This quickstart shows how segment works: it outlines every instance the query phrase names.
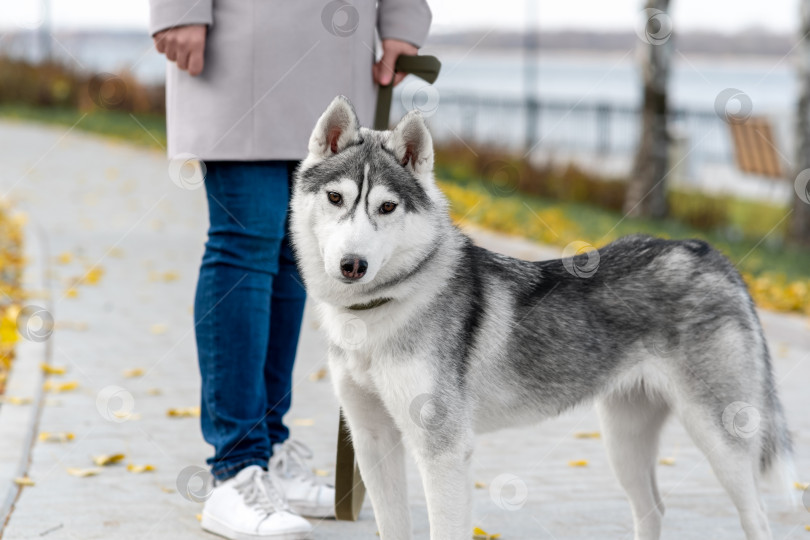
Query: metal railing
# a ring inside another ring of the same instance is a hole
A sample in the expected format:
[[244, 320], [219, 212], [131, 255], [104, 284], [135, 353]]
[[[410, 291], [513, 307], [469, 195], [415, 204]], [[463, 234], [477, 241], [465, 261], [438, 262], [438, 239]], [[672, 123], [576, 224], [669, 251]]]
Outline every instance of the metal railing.
[[[397, 118], [413, 107], [420, 108], [428, 119], [434, 138], [439, 142], [458, 142], [470, 145], [485, 145], [505, 149], [549, 153], [556, 152], [597, 156], [631, 157], [637, 148], [641, 125], [640, 110], [632, 106], [602, 102], [543, 100], [525, 100], [518, 98], [501, 98], [453, 93], [432, 94], [426, 90], [424, 96], [395, 97], [393, 117]], [[677, 108], [670, 112], [669, 125], [674, 141], [682, 141], [692, 163], [713, 163], [732, 164], [734, 159], [732, 143], [727, 123], [714, 112]]]

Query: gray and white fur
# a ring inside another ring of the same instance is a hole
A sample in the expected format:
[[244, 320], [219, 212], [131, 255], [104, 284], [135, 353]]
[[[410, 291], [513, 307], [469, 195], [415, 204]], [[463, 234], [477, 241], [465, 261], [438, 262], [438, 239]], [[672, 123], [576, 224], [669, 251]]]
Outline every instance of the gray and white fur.
[[702, 240], [677, 241], [630, 235], [597, 250], [565, 259], [533, 262], [515, 259], [477, 247], [451, 223], [445, 199], [434, 182], [432, 139], [420, 114], [409, 112], [391, 132], [361, 128], [349, 100], [338, 96], [320, 118], [309, 141], [309, 154], [297, 171], [291, 205], [293, 244], [308, 292], [315, 301], [330, 343], [329, 364], [336, 394], [347, 418], [382, 540], [402, 540], [412, 538], [405, 479], [405, 448], [413, 455], [423, 478], [432, 540], [468, 540], [472, 531], [470, 462], [474, 434], [517, 424], [533, 423], [591, 400], [597, 405], [610, 462], [632, 505], [636, 540], [659, 539], [664, 508], [656, 484], [655, 471], [660, 430], [671, 413], [679, 419], [708, 460], [737, 508], [747, 540], [772, 538], [758, 488], [762, 473], [786, 471], [790, 463], [791, 443], [774, 382], [767, 344], [751, 298], [740, 276], [727, 259]]

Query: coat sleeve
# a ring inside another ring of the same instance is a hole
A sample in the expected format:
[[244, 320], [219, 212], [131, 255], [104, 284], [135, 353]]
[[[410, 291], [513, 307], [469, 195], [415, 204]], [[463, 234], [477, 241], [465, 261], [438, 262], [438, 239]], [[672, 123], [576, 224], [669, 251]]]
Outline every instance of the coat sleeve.
[[428, 34], [432, 17], [431, 11], [426, 0], [379, 0], [377, 27], [381, 39], [395, 39], [411, 43], [418, 48], [422, 46]]
[[151, 35], [171, 27], [198, 24], [212, 25], [213, 20], [212, 9], [212, 0], [150, 0], [150, 31]]

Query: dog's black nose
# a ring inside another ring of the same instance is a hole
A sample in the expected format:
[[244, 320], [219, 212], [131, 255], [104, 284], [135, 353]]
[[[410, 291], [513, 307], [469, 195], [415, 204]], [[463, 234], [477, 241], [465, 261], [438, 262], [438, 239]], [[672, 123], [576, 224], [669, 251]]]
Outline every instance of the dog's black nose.
[[340, 265], [343, 276], [352, 280], [359, 279], [364, 275], [368, 267], [367, 261], [356, 256], [351, 255], [341, 258], [341, 263]]

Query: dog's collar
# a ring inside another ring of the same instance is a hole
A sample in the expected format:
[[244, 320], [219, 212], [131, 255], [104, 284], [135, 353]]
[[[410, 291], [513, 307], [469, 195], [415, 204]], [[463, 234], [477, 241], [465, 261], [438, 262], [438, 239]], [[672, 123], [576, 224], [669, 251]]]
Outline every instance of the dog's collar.
[[366, 303], [360, 304], [354, 304], [347, 307], [347, 309], [352, 310], [366, 310], [375, 308], [390, 302], [393, 298], [383, 297], [384, 298], [379, 298]]

